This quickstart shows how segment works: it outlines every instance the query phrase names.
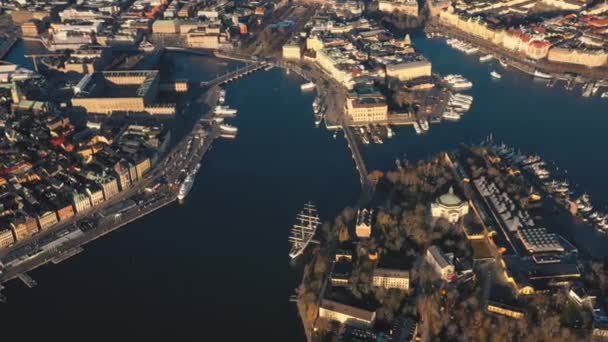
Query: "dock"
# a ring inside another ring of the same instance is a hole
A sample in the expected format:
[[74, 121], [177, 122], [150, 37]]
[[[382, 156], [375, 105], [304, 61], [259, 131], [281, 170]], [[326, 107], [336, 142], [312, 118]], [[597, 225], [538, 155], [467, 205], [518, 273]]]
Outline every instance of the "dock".
[[80, 253], [85, 250], [81, 246], [77, 246], [61, 253], [58, 255], [52, 258], [51, 261], [54, 264], [58, 264]]
[[26, 273], [24, 272], [25, 273], [20, 273], [16, 276], [29, 288], [32, 288], [36, 286], [37, 286], [37, 282]]

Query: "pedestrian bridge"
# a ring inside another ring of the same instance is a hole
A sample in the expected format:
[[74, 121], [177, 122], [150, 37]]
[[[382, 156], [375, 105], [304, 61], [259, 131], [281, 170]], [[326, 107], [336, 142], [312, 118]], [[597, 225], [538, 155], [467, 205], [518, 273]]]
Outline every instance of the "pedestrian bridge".
[[259, 62], [257, 63], [250, 64], [233, 71], [227, 73], [217, 77], [211, 80], [203, 81], [199, 84], [203, 87], [211, 87], [228, 83], [232, 81], [236, 80], [260, 70], [272, 66], [266, 62]]

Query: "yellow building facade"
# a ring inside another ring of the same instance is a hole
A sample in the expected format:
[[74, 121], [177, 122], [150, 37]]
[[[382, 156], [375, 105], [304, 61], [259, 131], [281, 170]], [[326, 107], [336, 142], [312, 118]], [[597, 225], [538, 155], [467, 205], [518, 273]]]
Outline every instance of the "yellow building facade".
[[403, 63], [388, 65], [386, 67], [386, 75], [389, 77], [393, 77], [398, 79], [404, 81], [426, 76], [431, 76], [432, 70], [432, 65], [429, 61], [423, 60], [425, 61], [415, 61]]

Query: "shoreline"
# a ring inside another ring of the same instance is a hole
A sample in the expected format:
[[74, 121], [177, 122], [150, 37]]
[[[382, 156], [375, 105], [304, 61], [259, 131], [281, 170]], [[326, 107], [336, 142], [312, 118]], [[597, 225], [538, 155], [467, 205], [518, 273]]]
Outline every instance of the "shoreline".
[[[66, 260], [80, 253], [85, 245], [168, 205], [177, 200], [177, 194], [170, 186], [148, 195], [137, 205], [129, 211], [118, 216], [110, 215], [103, 217], [96, 216], [102, 210], [133, 199], [136, 195], [140, 195], [145, 187], [157, 182], [166, 171], [175, 171], [165, 164], [175, 153], [180, 151], [187, 140], [196, 136], [201, 124], [197, 122], [185, 136], [160, 160], [158, 165], [150, 171], [144, 179], [126, 191], [125, 196], [108, 201], [81, 216], [76, 217], [49, 229], [31, 239], [25, 240], [2, 251], [3, 257], [28, 246], [37, 246], [39, 250], [73, 234], [77, 235], [62, 242], [56, 247], [47, 251], [43, 250], [23, 260], [24, 256], [15, 257], [6, 265], [2, 269], [0, 275], [0, 291], [2, 284], [17, 278], [50, 262], [57, 264]], [[207, 136], [203, 145], [184, 160], [185, 164], [183, 166], [188, 168], [200, 162], [218, 136], [218, 132], [211, 130]], [[210, 109], [201, 117], [203, 118], [212, 113], [213, 104], [217, 101], [216, 88], [212, 87], [202, 92], [203, 101]], [[78, 224], [87, 220], [93, 220], [98, 224], [91, 229], [83, 230]], [[53, 236], [53, 233], [55, 238], [42, 244], [38, 243]], [[4, 298], [0, 292], [0, 299]], [[14, 266], [10, 264], [17, 261]], [[57, 235], [66, 232], [61, 236]], [[108, 222], [110, 218], [114, 219]]]
[[561, 80], [572, 80], [576, 79], [577, 82], [598, 81], [602, 81], [608, 77], [608, 70], [605, 68], [589, 68], [572, 64], [558, 63], [552, 63], [545, 60], [540, 60], [535, 63], [527, 62], [525, 57], [519, 55], [478, 37], [469, 34], [459, 29], [439, 23], [437, 20], [432, 20], [424, 27], [423, 32], [428, 33], [437, 33], [446, 38], [457, 38], [478, 47], [482, 54], [493, 54], [496, 58], [501, 60], [510, 66], [533, 77], [536, 70], [550, 74], [556, 79]]

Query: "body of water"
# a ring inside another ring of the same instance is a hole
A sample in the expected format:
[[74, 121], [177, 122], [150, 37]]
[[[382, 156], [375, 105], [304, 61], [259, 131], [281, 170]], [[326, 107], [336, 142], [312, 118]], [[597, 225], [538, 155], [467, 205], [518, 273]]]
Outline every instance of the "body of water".
[[[331, 133], [314, 127], [311, 106], [314, 94], [300, 94], [302, 80], [276, 69], [254, 74], [228, 86], [227, 103], [240, 111], [231, 123], [239, 127], [239, 137], [233, 141], [217, 141], [205, 159], [193, 190], [183, 205], [171, 205], [85, 247], [85, 252], [59, 265], [46, 266], [31, 273], [40, 285], [32, 290], [15, 281], [7, 285], [8, 304], [0, 306], [3, 336], [22, 336], [24, 340], [41, 339], [72, 341], [190, 341], [225, 340], [304, 341], [303, 333], [294, 304], [287, 301], [299, 281], [300, 270], [289, 266], [287, 236], [296, 214], [307, 200], [317, 202], [323, 220], [331, 219], [342, 208], [355, 202], [360, 190], [352, 159], [341, 134], [334, 140]], [[476, 58], [448, 49], [442, 41], [414, 37], [415, 44], [433, 63], [434, 70], [442, 74], [460, 73], [476, 84], [469, 93], [476, 97], [472, 109], [460, 122], [433, 125], [429, 134], [417, 136], [411, 126], [397, 129], [397, 137], [385, 140], [385, 144], [365, 146], [363, 151], [369, 170], [394, 168], [394, 157], [405, 155], [414, 161], [456, 147], [459, 142], [478, 142], [490, 133], [525, 152], [538, 153], [568, 170], [570, 177], [591, 193], [597, 204], [608, 204], [604, 175], [608, 173], [608, 160], [603, 153], [608, 145], [604, 132], [608, 122], [608, 104], [598, 98], [585, 99], [560, 87], [551, 88], [515, 71], [503, 70], [503, 80], [493, 82], [488, 73], [498, 64], [479, 64]], [[198, 80], [213, 77], [224, 69], [203, 57], [176, 56], [178, 76]]]

